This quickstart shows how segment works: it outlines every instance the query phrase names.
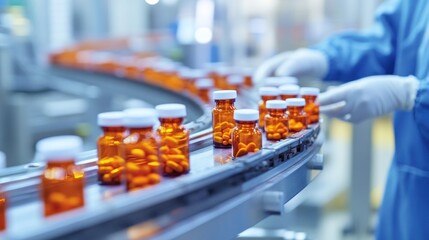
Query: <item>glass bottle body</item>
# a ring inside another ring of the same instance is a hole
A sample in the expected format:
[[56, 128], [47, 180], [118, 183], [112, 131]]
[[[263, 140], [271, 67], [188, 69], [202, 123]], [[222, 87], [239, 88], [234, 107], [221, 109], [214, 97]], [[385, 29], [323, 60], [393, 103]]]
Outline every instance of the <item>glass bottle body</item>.
[[232, 135], [232, 151], [233, 157], [238, 157], [243, 156], [249, 153], [259, 151], [262, 147], [262, 132], [258, 129], [257, 125], [257, 121], [236, 121], [236, 125], [233, 130]]
[[290, 134], [296, 133], [301, 131], [302, 130], [307, 128], [308, 126], [306, 113], [304, 111], [304, 106], [288, 106], [287, 108], [287, 112], [289, 120], [289, 130]]
[[229, 99], [227, 100], [216, 100], [216, 105], [212, 111], [212, 117], [213, 139], [213, 143], [215, 147], [220, 148], [230, 148], [232, 145], [231, 132], [235, 125], [234, 116], [235, 107], [234, 105], [235, 99]]
[[259, 117], [258, 126], [263, 129], [264, 127], [265, 115], [267, 114], [266, 103], [269, 100], [276, 100], [277, 98], [277, 96], [261, 96], [261, 99], [258, 106], [259, 113]]
[[159, 154], [160, 160], [163, 167], [162, 172], [164, 176], [174, 177], [182, 175], [188, 173], [190, 169], [189, 152], [189, 131], [182, 125], [184, 118], [160, 118], [160, 126], [157, 130], [158, 136], [159, 134], [161, 145], [160, 143]]
[[196, 91], [198, 92], [198, 96], [201, 100], [202, 102], [206, 103], [210, 103], [210, 88], [200, 88]]
[[265, 132], [267, 140], [275, 141], [283, 139], [286, 139], [288, 136], [289, 128], [288, 117], [286, 113], [286, 109], [268, 109], [268, 113], [265, 117]]
[[104, 134], [99, 138], [97, 142], [98, 164], [98, 180], [100, 184], [107, 185], [117, 185], [121, 184], [123, 175], [124, 161], [120, 153], [120, 146], [124, 137], [125, 127], [102, 127]]
[[134, 191], [158, 184], [161, 180], [161, 164], [159, 160], [158, 151], [159, 144], [157, 138], [154, 133], [152, 127], [147, 127], [145, 128], [130, 128], [129, 133], [124, 139], [121, 151], [125, 161], [125, 171], [126, 187], [127, 191]]
[[4, 231], [6, 228], [7, 224], [6, 213], [7, 203], [6, 194], [4, 192], [0, 192], [0, 231]]
[[84, 206], [84, 172], [76, 167], [74, 159], [68, 159], [66, 160], [48, 160], [46, 167], [41, 178], [41, 195], [44, 205], [44, 215], [49, 216], [67, 211]]
[[317, 96], [309, 95], [304, 95], [303, 97], [306, 101], [306, 106], [304, 107], [304, 111], [306, 112], [309, 124], [316, 123], [320, 122], [319, 121], [319, 105], [320, 104], [316, 103]]

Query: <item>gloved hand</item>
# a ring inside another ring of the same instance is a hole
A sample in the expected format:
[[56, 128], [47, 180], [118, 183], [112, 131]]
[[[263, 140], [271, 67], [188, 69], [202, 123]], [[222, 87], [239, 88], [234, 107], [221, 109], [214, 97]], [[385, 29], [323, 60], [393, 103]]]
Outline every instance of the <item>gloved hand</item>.
[[332, 117], [339, 118], [346, 121], [356, 123], [368, 119], [377, 117], [398, 110], [411, 110], [414, 106], [415, 99], [419, 85], [419, 81], [413, 76], [403, 77], [391, 75], [382, 75], [378, 76], [373, 76], [347, 83], [319, 95], [318, 100], [320, 107], [320, 112]]
[[279, 54], [269, 59], [259, 66], [254, 75], [255, 82], [260, 82], [267, 77], [275, 75], [276, 76], [289, 76], [302, 77], [323, 78], [326, 74], [328, 70], [328, 60], [324, 53], [316, 50], [308, 49], [299, 49], [294, 51], [286, 52]]

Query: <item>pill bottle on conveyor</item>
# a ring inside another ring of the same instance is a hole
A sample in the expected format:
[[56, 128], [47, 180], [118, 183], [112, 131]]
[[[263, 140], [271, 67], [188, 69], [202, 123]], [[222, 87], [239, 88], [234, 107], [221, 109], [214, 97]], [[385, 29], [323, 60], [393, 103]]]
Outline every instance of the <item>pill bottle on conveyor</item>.
[[280, 99], [285, 100], [291, 98], [297, 98], [299, 95], [300, 91], [300, 87], [298, 85], [290, 84], [286, 84], [288, 85], [283, 85], [279, 87], [279, 91]]
[[299, 132], [304, 129], [306, 129], [308, 125], [307, 120], [307, 116], [305, 112], [304, 111], [305, 103], [305, 99], [301, 98], [292, 98], [286, 100], [288, 119], [289, 117], [289, 133], [292, 134]]
[[161, 180], [161, 165], [158, 154], [159, 142], [153, 128], [157, 121], [156, 116], [150, 111], [126, 111], [124, 118], [124, 125], [127, 129], [127, 135], [123, 140], [121, 148], [121, 152], [125, 162], [125, 178], [127, 191], [134, 191], [158, 184]]
[[0, 232], [5, 230], [7, 225], [6, 211], [7, 207], [7, 200], [6, 193], [2, 192], [0, 192]]
[[183, 123], [186, 116], [186, 109], [185, 105], [179, 104], [164, 104], [156, 106], [156, 108], [160, 123], [157, 133], [160, 138], [161, 144], [159, 150], [160, 161], [163, 166], [162, 172], [164, 176], [173, 177], [182, 175], [188, 173], [190, 169], [189, 138], [189, 131], [184, 127]]
[[106, 112], [98, 114], [98, 125], [102, 128], [103, 132], [102, 136], [99, 137], [97, 142], [98, 166], [98, 182], [103, 185], [120, 185], [122, 181], [123, 175], [124, 161], [120, 153], [120, 146], [124, 137], [125, 129], [123, 122], [124, 112]]
[[264, 128], [264, 119], [267, 112], [266, 109], [266, 101], [271, 100], [276, 100], [278, 97], [279, 93], [277, 88], [273, 87], [262, 87], [260, 88], [259, 89], [259, 93], [261, 100], [260, 100], [258, 105], [259, 113], [259, 120], [258, 125], [260, 128]]
[[320, 92], [321, 91], [317, 88], [311, 87], [302, 87], [300, 91], [300, 96], [305, 99], [306, 103], [304, 110], [307, 114], [308, 124], [318, 123], [319, 121], [319, 105], [316, 101], [317, 98]]
[[244, 78], [242, 75], [234, 74], [233, 75], [229, 75], [226, 79], [227, 79], [227, 87], [225, 87], [229, 90], [234, 90], [238, 92], [240, 91], [240, 88], [244, 86]]
[[211, 102], [210, 97], [211, 94], [210, 93], [212, 90], [214, 85], [212, 79], [208, 78], [200, 78], [202, 79], [198, 79], [195, 83], [195, 86], [197, 90], [197, 95], [200, 99], [201, 101], [205, 103], [209, 103]]
[[212, 111], [212, 117], [213, 139], [213, 143], [214, 147], [219, 148], [230, 148], [232, 145], [231, 132], [235, 125], [234, 116], [235, 107], [234, 105], [237, 95], [236, 91], [232, 90], [222, 90], [220, 91], [215, 91], [213, 94], [213, 98], [216, 104]]
[[244, 68], [240, 71], [243, 73], [244, 77], [244, 86], [248, 87], [252, 87], [253, 85], [253, 68]]
[[[6, 213], [7, 205], [7, 198], [6, 194], [0, 186], [0, 231], [4, 231], [6, 229], [7, 223]], [[6, 166], [6, 157], [4, 153], [0, 151], [0, 168], [5, 168]]]
[[249, 109], [241, 109], [239, 110], [235, 110], [234, 114], [234, 118], [236, 125], [232, 132], [232, 153], [233, 157], [239, 157], [247, 154], [253, 152], [259, 151], [262, 147], [262, 133], [257, 125], [259, 117], [259, 114], [257, 110]]
[[267, 113], [265, 117], [265, 131], [267, 140], [276, 141], [288, 138], [288, 117], [286, 113], [286, 108], [287, 106], [285, 101], [281, 100], [270, 100], [266, 102]]
[[179, 72], [181, 80], [182, 80], [184, 85], [184, 89], [190, 93], [191, 94], [196, 95], [198, 94], [198, 90], [196, 86], [196, 81], [199, 79], [208, 77], [206, 71], [198, 69], [194, 69], [186, 68], [187, 67], [181, 69]]
[[76, 155], [82, 150], [82, 140], [76, 136], [58, 136], [42, 139], [36, 145], [36, 150], [39, 156], [46, 162], [46, 166], [41, 178], [41, 185], [40, 192], [44, 207], [44, 215], [49, 216], [84, 206], [84, 172], [78, 168], [75, 164]]

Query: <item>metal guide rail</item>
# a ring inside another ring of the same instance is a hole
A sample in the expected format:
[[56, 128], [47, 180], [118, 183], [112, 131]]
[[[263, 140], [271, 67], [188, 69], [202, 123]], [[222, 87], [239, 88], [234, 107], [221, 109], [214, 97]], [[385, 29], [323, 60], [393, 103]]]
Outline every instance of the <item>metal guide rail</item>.
[[[281, 208], [261, 206], [260, 191], [265, 192], [272, 186], [276, 188], [274, 200], [280, 196], [281, 206], [305, 187], [311, 180], [311, 169], [318, 168], [312, 163], [322, 144], [315, 144], [321, 127], [317, 124], [297, 134], [290, 139], [275, 143], [264, 141], [264, 148], [256, 153], [232, 159], [230, 149], [214, 149], [211, 145], [211, 134], [202, 134], [192, 140], [191, 165], [191, 173], [174, 179], [169, 179], [154, 187], [134, 193], [126, 193], [123, 186], [117, 187], [99, 186], [96, 182], [96, 163], [95, 152], [84, 153], [89, 158], [79, 162], [86, 172], [85, 207], [74, 211], [45, 219], [42, 215], [41, 201], [38, 197], [39, 171], [35, 171], [26, 177], [10, 179], [5, 183], [5, 188], [10, 198], [11, 207], [8, 212], [9, 228], [3, 237], [7, 239], [88, 239], [156, 238], [163, 239], [217, 239], [225, 237], [232, 237], [266, 217], [271, 212], [281, 211]], [[219, 216], [210, 219], [202, 220], [215, 213], [203, 213], [227, 206], [238, 200], [235, 207], [225, 210], [223, 217], [230, 219], [240, 217], [240, 224], [236, 224], [228, 231], [216, 232], [219, 226], [209, 224], [213, 219], [217, 220]], [[207, 236], [202, 229], [214, 231], [213, 235]], [[235, 211], [239, 210], [234, 216], [228, 216]], [[202, 218], [192, 219], [202, 214]], [[247, 200], [239, 200], [247, 196]], [[247, 210], [240, 210], [244, 206]]]

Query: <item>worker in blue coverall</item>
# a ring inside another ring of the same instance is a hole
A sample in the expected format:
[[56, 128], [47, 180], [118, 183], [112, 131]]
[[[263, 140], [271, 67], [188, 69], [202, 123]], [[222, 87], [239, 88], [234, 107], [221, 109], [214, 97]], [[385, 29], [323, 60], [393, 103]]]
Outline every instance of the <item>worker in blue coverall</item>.
[[355, 123], [394, 112], [395, 151], [394, 158], [389, 171], [384, 197], [379, 214], [379, 221], [376, 235], [378, 239], [429, 239], [429, 0], [388, 0], [381, 5], [377, 12], [375, 24], [367, 31], [343, 33], [332, 37], [313, 47], [282, 53], [268, 60], [259, 67], [255, 74], [256, 80], [272, 75], [284, 76], [313, 77], [329, 80], [339, 80], [347, 83], [321, 94], [318, 100], [325, 114]]

